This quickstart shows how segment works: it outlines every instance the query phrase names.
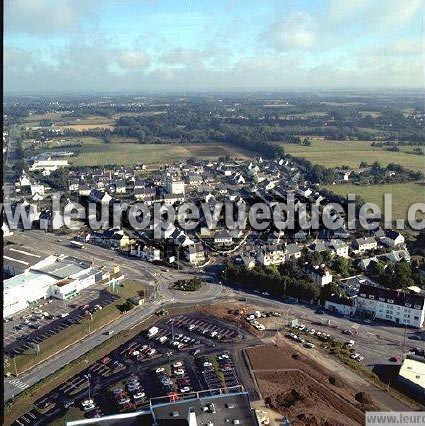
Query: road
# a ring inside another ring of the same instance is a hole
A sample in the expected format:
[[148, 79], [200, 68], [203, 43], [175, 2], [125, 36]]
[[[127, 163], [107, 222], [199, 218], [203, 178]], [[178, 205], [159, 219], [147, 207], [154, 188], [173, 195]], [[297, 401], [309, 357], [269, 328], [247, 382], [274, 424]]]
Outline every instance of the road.
[[[17, 232], [7, 239], [17, 244], [21, 244], [26, 247], [36, 249], [38, 253], [46, 256], [56, 253], [85, 258], [93, 262], [95, 266], [112, 265], [119, 265], [122, 272], [131, 279], [136, 279], [153, 288], [152, 300], [139, 307], [137, 307], [101, 331], [105, 332], [112, 329], [116, 332], [132, 327], [151, 315], [162, 306], [168, 306], [176, 304], [198, 304], [207, 303], [226, 296], [226, 292], [221, 285], [213, 283], [204, 283], [202, 293], [190, 294], [169, 289], [170, 282], [192, 276], [197, 271], [183, 271], [173, 270], [172, 274], [165, 272], [164, 268], [141, 260], [123, 256], [101, 247], [86, 244], [84, 249], [76, 249], [69, 245], [69, 237], [58, 236], [38, 230], [32, 230], [23, 232]], [[97, 333], [86, 338], [82, 344], [77, 344], [64, 351], [58, 356], [44, 362], [37, 367], [26, 373], [19, 375], [19, 381], [6, 379], [4, 383], [4, 397], [6, 401], [26, 388], [32, 385], [98, 345], [109, 338], [104, 333]]]
[[[266, 310], [274, 309], [285, 312], [287, 318], [295, 318], [311, 322], [322, 322], [324, 327], [335, 326], [336, 331], [350, 328], [357, 333], [355, 338], [362, 350], [372, 354], [370, 360], [371, 364], [384, 361], [383, 348], [392, 353], [401, 353], [403, 348], [405, 329], [378, 323], [371, 325], [358, 323], [350, 319], [336, 317], [328, 314], [318, 315], [314, 313], [314, 307], [298, 304], [288, 304], [281, 301], [255, 294], [248, 293], [240, 289], [213, 283], [205, 283], [201, 292], [191, 293], [180, 292], [169, 289], [170, 282], [196, 275], [207, 277], [203, 270], [190, 270], [166, 272], [164, 268], [141, 260], [123, 256], [101, 247], [86, 244], [83, 250], [72, 248], [69, 243], [69, 237], [46, 234], [42, 231], [33, 230], [16, 233], [8, 239], [18, 244], [37, 249], [38, 252], [47, 256], [53, 253], [59, 253], [86, 258], [98, 266], [117, 264], [129, 278], [140, 280], [153, 289], [152, 296], [149, 301], [117, 320], [102, 331], [114, 330], [119, 331], [131, 327], [149, 316], [159, 308], [177, 304], [207, 304], [213, 301], [223, 299], [229, 302], [243, 298], [248, 302]], [[19, 383], [14, 380], [5, 380], [5, 400], [22, 391], [24, 386], [30, 386], [109, 338], [105, 334], [98, 333], [86, 338], [83, 344], [77, 344], [66, 350], [61, 355], [43, 363], [29, 372], [19, 376]], [[407, 347], [425, 347], [425, 342], [406, 340]], [[220, 267], [213, 265], [214, 270]]]
[[7, 148], [6, 157], [4, 162], [5, 166], [3, 173], [3, 183], [4, 197], [4, 201], [8, 202], [14, 199], [16, 194], [15, 191], [15, 184], [17, 177], [17, 173], [13, 168], [17, 159], [17, 154], [16, 150], [17, 146], [17, 141], [13, 137], [9, 137], [9, 142]]

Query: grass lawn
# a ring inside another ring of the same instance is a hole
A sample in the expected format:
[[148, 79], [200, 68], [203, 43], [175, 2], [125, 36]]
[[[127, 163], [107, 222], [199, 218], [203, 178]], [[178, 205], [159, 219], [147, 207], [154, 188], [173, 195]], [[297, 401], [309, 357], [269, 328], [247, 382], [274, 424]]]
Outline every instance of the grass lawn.
[[[59, 333], [52, 336], [40, 343], [40, 354], [36, 355], [33, 350], [28, 350], [28, 352], [15, 357], [18, 372], [31, 367], [33, 365], [42, 361], [63, 348], [80, 340], [89, 333], [118, 318], [122, 314], [118, 307], [123, 304], [127, 298], [134, 296], [140, 291], [145, 289], [143, 285], [137, 281], [127, 280], [123, 282], [123, 286], [117, 285], [114, 290], [111, 286], [109, 291], [120, 296], [120, 299], [98, 311], [93, 314], [93, 320], [83, 320], [79, 323], [71, 325]], [[14, 371], [14, 362], [10, 362], [10, 367], [12, 374]]]
[[407, 212], [410, 205], [417, 202], [425, 203], [425, 183], [418, 183], [413, 182], [409, 183], [394, 184], [378, 185], [335, 185], [323, 186], [336, 194], [345, 195], [352, 192], [367, 202], [371, 202], [376, 204], [380, 207], [382, 212], [383, 206], [383, 198], [385, 193], [392, 194], [393, 206], [393, 219], [403, 219], [407, 218]]
[[309, 160], [314, 164], [320, 164], [327, 167], [339, 167], [346, 165], [353, 168], [359, 166], [362, 161], [370, 163], [377, 161], [384, 165], [386, 165], [391, 162], [399, 164], [409, 169], [423, 171], [425, 166], [425, 157], [401, 152], [390, 152], [378, 147], [371, 147], [372, 141], [345, 141], [313, 140], [311, 147], [299, 145], [282, 143], [286, 152], [297, 157], [303, 157]]
[[77, 407], [70, 407], [62, 417], [54, 420], [50, 422], [50, 426], [62, 426], [66, 424], [69, 422], [79, 420], [83, 420], [85, 419], [83, 410]]
[[193, 157], [200, 159], [215, 159], [221, 156], [236, 156], [242, 158], [246, 158], [250, 155], [245, 151], [228, 146], [217, 144], [137, 144], [125, 143], [127, 144], [114, 143], [106, 144], [97, 142], [93, 143], [83, 140], [83, 145], [78, 156], [71, 159], [72, 166], [87, 166], [112, 164], [129, 165], [138, 163], [153, 164], [157, 165], [162, 163], [180, 161]]

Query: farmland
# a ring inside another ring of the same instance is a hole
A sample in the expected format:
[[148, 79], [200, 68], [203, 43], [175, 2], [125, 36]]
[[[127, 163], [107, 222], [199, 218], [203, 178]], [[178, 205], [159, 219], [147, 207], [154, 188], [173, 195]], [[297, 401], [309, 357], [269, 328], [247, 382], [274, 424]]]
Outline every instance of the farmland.
[[111, 164], [128, 165], [139, 163], [152, 164], [156, 165], [167, 162], [181, 161], [193, 157], [200, 159], [215, 159], [221, 156], [237, 156], [241, 158], [247, 158], [247, 153], [229, 146], [218, 144], [156, 144], [112, 143], [108, 144], [104, 143], [99, 139], [90, 138], [88, 142], [82, 137], [83, 144], [79, 150], [78, 155], [71, 160], [73, 166], [90, 166]]
[[411, 204], [419, 202], [425, 203], [425, 183], [418, 183], [412, 182], [410, 183], [378, 185], [351, 185], [347, 184], [341, 185], [331, 185], [324, 187], [337, 194], [345, 196], [350, 193], [353, 193], [367, 202], [375, 203], [379, 206], [382, 212], [383, 206], [384, 193], [392, 194], [393, 204], [393, 219], [405, 219], [407, 216], [407, 210]]
[[314, 139], [311, 146], [307, 146], [292, 144], [282, 144], [286, 152], [297, 157], [303, 157], [315, 164], [319, 164], [328, 167], [339, 167], [346, 165], [351, 168], [359, 167], [360, 163], [363, 161], [370, 163], [377, 161], [384, 165], [391, 163], [396, 163], [413, 170], [424, 171], [425, 157], [418, 155], [410, 154], [406, 152], [390, 152], [378, 147], [371, 146], [372, 142], [368, 141], [343, 141], [321, 140]]

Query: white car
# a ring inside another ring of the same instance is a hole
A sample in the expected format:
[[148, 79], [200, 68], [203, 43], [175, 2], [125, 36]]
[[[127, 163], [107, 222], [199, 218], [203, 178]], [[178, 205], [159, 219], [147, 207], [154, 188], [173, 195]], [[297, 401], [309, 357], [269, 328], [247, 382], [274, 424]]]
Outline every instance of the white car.
[[178, 369], [174, 370], [174, 374], [177, 376], [183, 376], [185, 374], [185, 370], [180, 368], [181, 369]]
[[141, 392], [137, 393], [134, 395], [133, 396], [134, 400], [144, 399], [146, 395], [144, 392]]
[[302, 324], [297, 328], [301, 331], [303, 331], [305, 329], [305, 325]]
[[83, 406], [83, 410], [87, 412], [88, 411], [90, 411], [96, 408], [95, 404], [88, 404]]
[[174, 369], [175, 368], [179, 368], [183, 366], [183, 363], [180, 361], [176, 362], [173, 364]]
[[350, 356], [351, 359], [357, 359], [357, 361], [360, 357], [362, 360], [364, 359], [360, 354], [356, 353], [352, 354]]
[[315, 329], [311, 329], [310, 331], [309, 329], [309, 334], [312, 335], [314, 335], [316, 333]]
[[314, 344], [310, 342], [306, 342], [305, 345], [305, 347], [310, 348], [314, 348], [315, 346]]
[[165, 372], [165, 369], [161, 367], [159, 369], [158, 367], [155, 371], [156, 373], [160, 373]]
[[186, 387], [180, 388], [180, 392], [183, 393], [189, 392], [191, 389], [189, 386], [184, 386]]
[[81, 406], [91, 405], [95, 402], [91, 399], [88, 399], [86, 400], [81, 403], [83, 405]]
[[132, 356], [136, 356], [140, 355], [140, 351], [136, 350], [134, 350], [131, 354]]

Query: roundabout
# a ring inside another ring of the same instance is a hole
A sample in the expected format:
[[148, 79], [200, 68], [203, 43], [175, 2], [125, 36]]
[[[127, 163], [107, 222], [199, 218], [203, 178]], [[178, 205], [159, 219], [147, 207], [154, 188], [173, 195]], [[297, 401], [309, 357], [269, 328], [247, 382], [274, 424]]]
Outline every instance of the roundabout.
[[173, 290], [171, 281], [164, 281], [156, 283], [156, 291], [159, 298], [163, 300], [164, 304], [171, 303], [193, 304], [206, 302], [214, 300], [224, 296], [225, 292], [224, 288], [219, 283], [210, 283], [203, 281], [201, 286], [198, 290], [192, 291], [185, 291], [174, 289]]

